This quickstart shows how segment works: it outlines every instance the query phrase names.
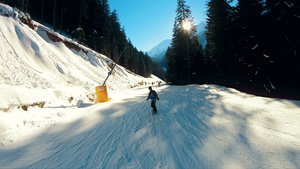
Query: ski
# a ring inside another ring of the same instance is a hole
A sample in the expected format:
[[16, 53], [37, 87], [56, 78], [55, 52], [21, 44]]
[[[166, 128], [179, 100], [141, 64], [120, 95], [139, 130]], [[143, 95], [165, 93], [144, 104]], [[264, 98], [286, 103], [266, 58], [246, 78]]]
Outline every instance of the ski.
[[152, 111], [152, 115], [157, 115], [157, 112]]

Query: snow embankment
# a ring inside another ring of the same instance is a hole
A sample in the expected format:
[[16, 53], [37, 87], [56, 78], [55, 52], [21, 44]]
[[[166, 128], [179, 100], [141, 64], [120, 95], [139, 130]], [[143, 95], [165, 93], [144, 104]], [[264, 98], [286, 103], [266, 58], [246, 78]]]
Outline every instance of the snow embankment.
[[[19, 20], [24, 14], [16, 9], [0, 3], [0, 57], [0, 91], [0, 109], [6, 110], [15, 106], [21, 106], [25, 104], [32, 104], [38, 102], [66, 101], [66, 98], [74, 97], [74, 99], [91, 102], [95, 99], [95, 87], [101, 85], [111, 69], [113, 63], [111, 59], [79, 44], [71, 39], [67, 38], [36, 22], [32, 21], [35, 25], [33, 30]], [[144, 78], [131, 73], [121, 66], [116, 66], [113, 74], [107, 81], [108, 90], [115, 92], [137, 86]], [[52, 35], [62, 40], [62, 41], [55, 42], [48, 37]], [[149, 78], [149, 81], [156, 81], [159, 79], [153, 76], [155, 78]], [[74, 49], [77, 45], [78, 49]]]

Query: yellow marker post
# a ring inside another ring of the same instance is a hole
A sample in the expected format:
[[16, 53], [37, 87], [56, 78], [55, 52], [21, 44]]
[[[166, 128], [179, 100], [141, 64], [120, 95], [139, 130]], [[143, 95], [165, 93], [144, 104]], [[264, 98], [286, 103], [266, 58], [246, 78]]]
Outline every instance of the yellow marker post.
[[106, 86], [99, 86], [95, 88], [97, 97], [96, 103], [105, 102], [109, 101], [108, 96], [107, 90]]

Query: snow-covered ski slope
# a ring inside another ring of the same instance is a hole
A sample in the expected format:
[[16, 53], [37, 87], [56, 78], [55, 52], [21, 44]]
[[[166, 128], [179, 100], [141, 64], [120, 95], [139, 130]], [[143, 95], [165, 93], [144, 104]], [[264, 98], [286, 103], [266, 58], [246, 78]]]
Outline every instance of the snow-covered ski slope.
[[[108, 65], [111, 61], [104, 56], [86, 48], [87, 53], [80, 51], [71, 50], [62, 43], [50, 41], [45, 34], [44, 29], [49, 29], [37, 23], [38, 27], [34, 30], [19, 22], [18, 18], [6, 17], [3, 13], [13, 13], [13, 9], [0, 3], [0, 136], [0, 168], [154, 168], [225, 168], [300, 168], [300, 101], [266, 98], [245, 94], [236, 90], [213, 85], [172, 86], [164, 85], [160, 87], [154, 84], [153, 89], [157, 91], [160, 99], [157, 103], [158, 115], [151, 115], [150, 101], [146, 102], [148, 91], [147, 86], [138, 86], [137, 82], [146, 81], [150, 82], [160, 80], [155, 77], [145, 79], [129, 72], [119, 65], [107, 83], [110, 102], [95, 104], [89, 100], [94, 92], [94, 87], [102, 83], [110, 69]], [[40, 101], [45, 101], [44, 107], [30, 106], [27, 111], [17, 107], [26, 104], [30, 104]]]
[[[26, 112], [22, 112], [38, 116], [44, 116], [45, 120], [58, 120], [55, 118], [61, 118], [59, 122], [48, 126], [39, 127], [35, 125], [41, 118], [36, 120], [32, 117], [30, 124], [25, 123], [26, 127], [21, 131], [2, 134], [2, 138], [9, 139], [14, 142], [5, 142], [0, 151], [0, 159], [1, 167], [8, 168], [300, 168], [300, 128], [299, 124], [300, 116], [300, 102], [259, 97], [241, 93], [235, 90], [211, 85], [191, 86], [165, 86], [153, 88], [158, 92], [160, 99], [157, 103], [158, 115], [151, 115], [150, 102], [145, 101], [148, 91], [147, 87], [127, 90], [113, 97], [114, 99], [109, 102], [92, 105], [86, 104], [79, 108], [67, 107], [63, 108], [59, 107], [33, 108]], [[30, 132], [21, 138], [18, 137], [26, 132]]]

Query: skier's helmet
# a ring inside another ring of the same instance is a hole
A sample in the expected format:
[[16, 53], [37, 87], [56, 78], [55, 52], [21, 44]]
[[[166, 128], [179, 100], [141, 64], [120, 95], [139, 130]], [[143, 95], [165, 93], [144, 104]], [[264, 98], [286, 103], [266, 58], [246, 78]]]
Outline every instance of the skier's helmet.
[[153, 87], [149, 86], [149, 90], [152, 90], [152, 88]]

